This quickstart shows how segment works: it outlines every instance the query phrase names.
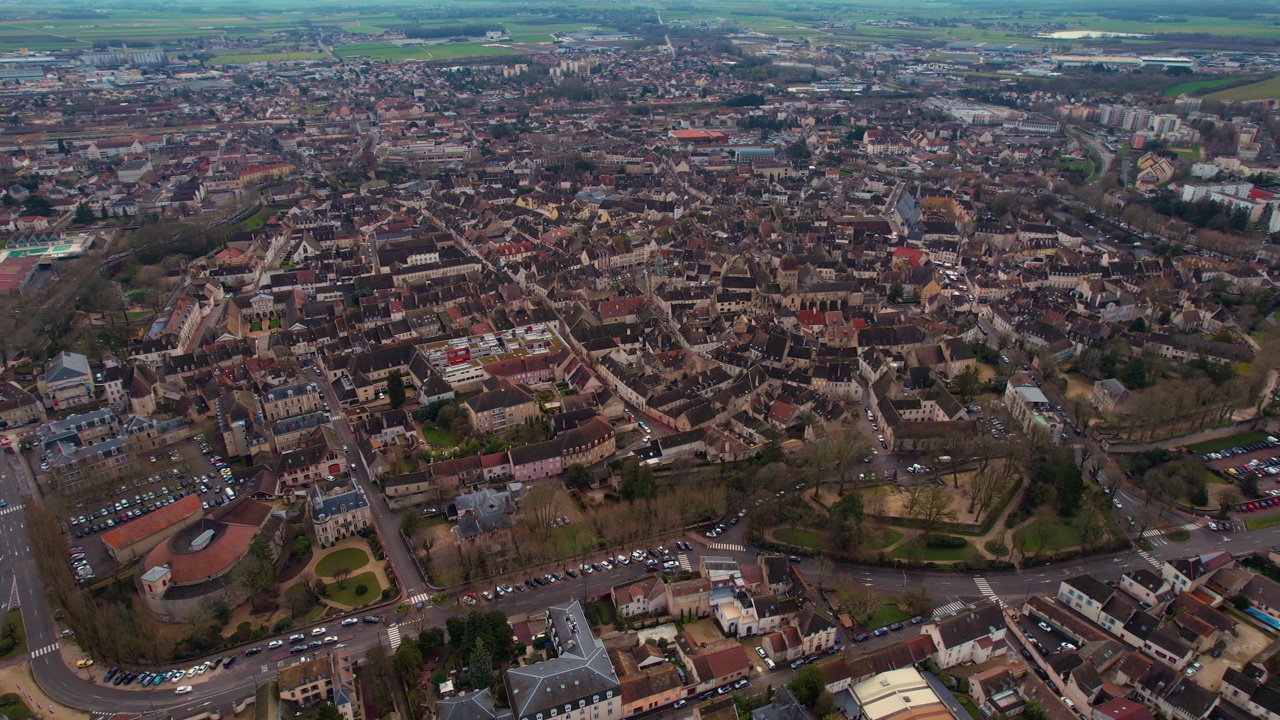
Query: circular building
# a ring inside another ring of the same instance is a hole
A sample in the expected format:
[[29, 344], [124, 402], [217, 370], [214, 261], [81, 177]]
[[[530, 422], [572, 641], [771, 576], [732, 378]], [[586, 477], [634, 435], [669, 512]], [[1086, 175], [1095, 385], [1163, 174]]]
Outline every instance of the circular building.
[[181, 622], [202, 609], [208, 609], [220, 601], [233, 608], [247, 599], [247, 592], [236, 581], [235, 569], [246, 559], [255, 536], [261, 533], [276, 556], [280, 551], [279, 535], [284, 519], [273, 515], [271, 506], [249, 498], [240, 498], [216, 509], [163, 541], [149, 552], [139, 567], [139, 580], [141, 595], [148, 608], [164, 621]]

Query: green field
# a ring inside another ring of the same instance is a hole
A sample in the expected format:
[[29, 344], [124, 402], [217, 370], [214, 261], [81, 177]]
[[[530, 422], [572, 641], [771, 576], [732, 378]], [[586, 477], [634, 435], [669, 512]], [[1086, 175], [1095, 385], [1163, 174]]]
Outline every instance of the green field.
[[367, 57], [382, 60], [402, 61], [407, 60], [435, 60], [454, 59], [466, 57], [484, 57], [520, 54], [518, 49], [478, 43], [468, 43], [400, 46], [391, 43], [366, 42], [341, 45], [334, 49], [335, 55], [342, 58]]
[[1260, 441], [1266, 439], [1268, 433], [1255, 431], [1203, 442], [1188, 446], [1191, 452], [1201, 455], [1225, 449]]
[[24, 628], [20, 610], [8, 610], [5, 621], [6, 625], [12, 626], [17, 638], [17, 643], [11, 651], [1, 656], [0, 659], [20, 656], [27, 652], [27, 647]]
[[967, 543], [964, 547], [956, 548], [927, 548], [917, 537], [908, 542], [901, 544], [889, 553], [892, 558], [908, 560], [917, 560], [927, 562], [952, 562], [965, 560], [977, 551], [971, 543]]
[[368, 553], [358, 548], [346, 548], [329, 552], [315, 565], [315, 574], [321, 577], [333, 577], [337, 569], [344, 568], [350, 571], [358, 570], [368, 564], [370, 559]]
[[[1092, 39], [1037, 38], [1029, 28], [1051, 24], [1072, 28], [1133, 33], [1204, 33], [1241, 38], [1273, 38], [1278, 16], [1271, 7], [1250, 8], [1251, 17], [1227, 18], [1225, 9], [1208, 3], [1202, 6], [1221, 16], [1187, 15], [1187, 7], [1157, 8], [1147, 20], [1120, 20], [1098, 14], [1105, 6], [1037, 5], [1015, 8], [1002, 4], [947, 0], [869, 1], [855, 4], [781, 5], [753, 0], [709, 0], [696, 4], [662, 4], [662, 18], [668, 25], [750, 30], [778, 38], [836, 44], [903, 42], [937, 47], [946, 42], [1020, 42], [1077, 47], [1099, 44]], [[98, 7], [82, 17], [39, 17], [37, 8], [14, 6], [27, 17], [0, 23], [0, 50], [88, 49], [96, 42], [127, 43], [134, 49], [179, 47], [179, 41], [198, 38], [245, 38], [271, 42], [273, 33], [318, 28], [368, 35], [405, 27], [416, 20], [405, 10], [433, 7], [397, 0], [361, 8], [337, 2], [296, 3], [289, 0], [265, 0], [247, 11], [246, 5], [215, 1], [207, 4], [164, 7]], [[554, 15], [552, 6], [500, 4], [486, 0], [463, 0], [449, 5], [450, 17], [428, 14], [415, 17], [422, 27], [480, 22], [504, 25], [515, 43], [544, 42], [551, 32], [598, 25], [621, 6], [605, 0], [588, 0], [571, 6], [583, 19]], [[372, 53], [348, 53], [393, 59], [436, 59], [505, 54], [502, 50], [474, 43], [451, 46], [430, 56], [392, 54], [393, 45]], [[1138, 50], [1158, 39], [1126, 38], [1106, 41]], [[845, 28], [817, 28], [823, 20], [846, 23]], [[1174, 86], [1186, 93], [1197, 81]]]
[[886, 626], [895, 622], [902, 622], [908, 619], [906, 615], [897, 606], [895, 601], [890, 600], [882, 604], [880, 608], [868, 621], [865, 625], [863, 629], [875, 629], [881, 627]]
[[[351, 607], [367, 604], [380, 598], [382, 589], [374, 572], [366, 572], [346, 579], [344, 587], [339, 587], [337, 583], [330, 583], [325, 586], [325, 597], [334, 602]], [[367, 589], [364, 594], [357, 594], [357, 588], [362, 585]]]
[[1256, 530], [1274, 527], [1280, 525], [1280, 514], [1271, 514], [1273, 515], [1251, 518], [1245, 522], [1248, 530]]
[[1280, 98], [1280, 76], [1258, 82], [1209, 94], [1203, 97], [1212, 100], [1230, 100], [1239, 101], [1269, 99], [1275, 99]]
[[327, 57], [321, 52], [281, 52], [279, 53], [235, 54], [219, 54], [210, 62], [215, 65], [224, 64], [243, 64], [265, 62], [276, 62], [306, 60], [319, 60]]
[[811, 530], [786, 528], [780, 528], [774, 532], [774, 536], [780, 541], [794, 546], [806, 548], [810, 550], [817, 551], [824, 549], [826, 545], [826, 539], [822, 534]]
[[1199, 90], [1206, 89], [1228, 84], [1240, 79], [1237, 77], [1211, 79], [1183, 82], [1165, 89], [1164, 94], [1169, 97], [1176, 97], [1182, 94], [1192, 94]]
[[1040, 552], [1054, 552], [1065, 548], [1079, 546], [1082, 542], [1077, 525], [1054, 522], [1046, 518], [1038, 522], [1052, 522], [1051, 531], [1047, 536], [1042, 548], [1038, 530], [1031, 524], [1018, 529], [1014, 535], [1015, 543], [1020, 544], [1025, 540], [1024, 550], [1028, 554], [1036, 554]]

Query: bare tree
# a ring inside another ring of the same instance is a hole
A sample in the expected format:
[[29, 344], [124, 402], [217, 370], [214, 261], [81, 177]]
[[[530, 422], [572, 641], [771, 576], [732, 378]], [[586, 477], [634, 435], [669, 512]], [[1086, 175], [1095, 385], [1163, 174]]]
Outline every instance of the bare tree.
[[815, 559], [816, 577], [820, 595], [826, 592], [828, 582], [834, 569], [834, 563], [827, 555], [820, 555]]
[[845, 590], [837, 593], [837, 606], [841, 611], [849, 614], [853, 627], [864, 627], [879, 610], [881, 603], [880, 596], [873, 591]]
[[339, 588], [345, 588], [345, 583], [352, 573], [351, 567], [342, 566], [334, 569], [332, 576], [335, 580]]
[[934, 535], [939, 524], [948, 521], [954, 521], [956, 517], [952, 498], [945, 488], [932, 482], [912, 486], [908, 491], [906, 510], [907, 515], [920, 521], [923, 536], [926, 540]]

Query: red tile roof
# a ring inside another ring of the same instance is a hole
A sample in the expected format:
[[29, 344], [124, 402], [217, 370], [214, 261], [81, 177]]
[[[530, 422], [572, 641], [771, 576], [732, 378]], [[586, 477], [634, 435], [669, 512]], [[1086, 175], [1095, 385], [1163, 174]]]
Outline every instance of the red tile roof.
[[118, 551], [164, 530], [202, 511], [201, 499], [195, 494], [186, 496], [167, 506], [112, 529], [102, 535], [102, 542], [109, 548]]

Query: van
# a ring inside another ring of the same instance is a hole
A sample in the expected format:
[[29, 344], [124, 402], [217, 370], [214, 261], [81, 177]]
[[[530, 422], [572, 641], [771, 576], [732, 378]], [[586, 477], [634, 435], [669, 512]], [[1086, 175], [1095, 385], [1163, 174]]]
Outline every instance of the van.
[[952, 457], [947, 455], [938, 457], [938, 463], [944, 464], [952, 462]]

